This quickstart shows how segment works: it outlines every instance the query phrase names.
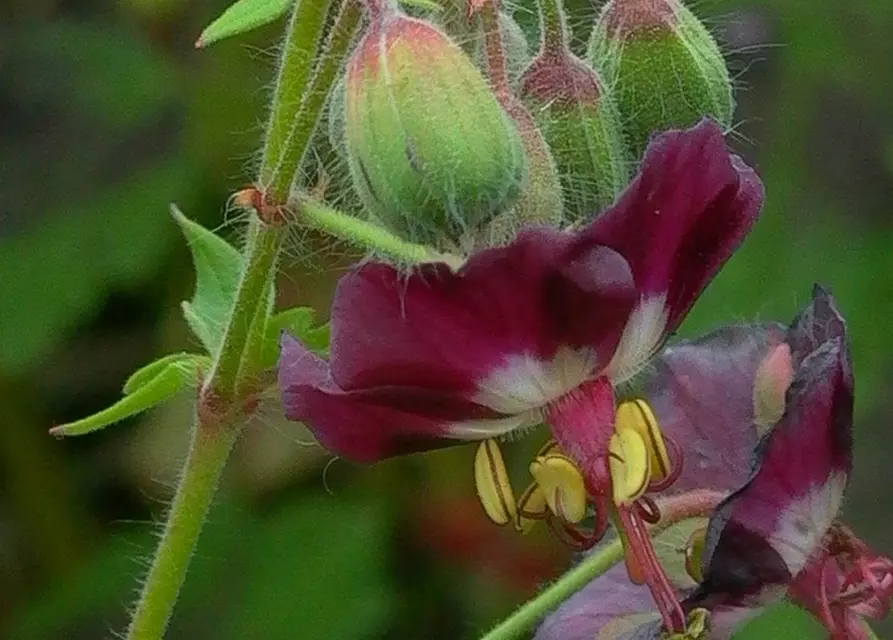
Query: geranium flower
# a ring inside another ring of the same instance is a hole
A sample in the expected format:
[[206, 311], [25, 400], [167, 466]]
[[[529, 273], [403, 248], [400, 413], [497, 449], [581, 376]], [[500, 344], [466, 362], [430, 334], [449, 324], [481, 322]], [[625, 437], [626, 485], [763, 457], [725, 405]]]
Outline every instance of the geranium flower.
[[[777, 327], [727, 328], [704, 340], [667, 350], [649, 384], [662, 392], [652, 403], [664, 429], [686, 443], [686, 462], [692, 461], [685, 434], [712, 434], [694, 443], [704, 464], [694, 466], [689, 489], [739, 487], [714, 510], [700, 544], [693, 545], [701, 559], [689, 565], [691, 576], [672, 576], [686, 614], [709, 611], [710, 639], [727, 638], [746, 620], [786, 595], [821, 619], [836, 640], [866, 638], [861, 616], [883, 617], [893, 596], [893, 562], [874, 553], [837, 519], [852, 464], [853, 379], [844, 321], [828, 293], [817, 287], [812, 304], [797, 318], [780, 343], [776, 341]], [[650, 610], [646, 591], [632, 583], [619, 566], [580, 591], [544, 622], [537, 635], [538, 640], [645, 638], [660, 637], [662, 624]], [[721, 386], [726, 390], [713, 413], [688, 392], [694, 388], [715, 389]], [[756, 446], [753, 472], [742, 468], [748, 438], [755, 439], [771, 417], [777, 420]], [[716, 338], [751, 333], [755, 337], [749, 353], [762, 352], [763, 357], [740, 360], [742, 340], [728, 340], [729, 350]], [[723, 431], [736, 439], [723, 438]]]
[[[609, 512], [615, 512], [650, 585], [658, 592], [668, 588], [649, 548], [643, 520], [656, 515], [642, 493], [671, 482], [681, 468], [676, 442], [664, 440], [645, 403], [615, 407], [615, 388], [642, 370], [751, 228], [762, 204], [763, 187], [755, 173], [727, 149], [720, 127], [707, 120], [692, 129], [656, 135], [646, 152], [639, 173], [614, 206], [577, 231], [527, 227], [509, 246], [475, 252], [458, 270], [442, 263], [419, 264], [409, 272], [377, 261], [361, 265], [339, 281], [332, 309], [331, 359], [325, 362], [288, 335], [283, 336], [279, 381], [288, 418], [305, 422], [325, 447], [347, 458], [366, 462], [468, 440], [487, 440], [477, 457], [478, 485], [488, 514], [500, 523], [541, 514], [543, 504], [564, 523], [578, 523], [594, 511], [596, 523], [587, 543], [602, 537]], [[544, 423], [549, 425], [559, 450], [544, 452], [532, 470], [540, 486], [519, 509], [505, 481], [500, 452], [492, 439]], [[681, 625], [678, 604], [658, 602]]]

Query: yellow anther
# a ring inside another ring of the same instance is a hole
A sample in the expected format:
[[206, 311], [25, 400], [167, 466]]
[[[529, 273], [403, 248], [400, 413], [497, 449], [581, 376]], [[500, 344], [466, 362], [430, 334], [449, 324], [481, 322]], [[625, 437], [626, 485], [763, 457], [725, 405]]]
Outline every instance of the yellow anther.
[[636, 430], [627, 428], [616, 431], [612, 436], [609, 445], [609, 468], [613, 486], [613, 498], [616, 505], [621, 506], [630, 504], [643, 495], [649, 483], [650, 475], [650, 458], [644, 439]]
[[537, 521], [544, 518], [548, 510], [545, 495], [541, 487], [535, 481], [525, 490], [518, 502], [517, 506], [518, 508], [515, 520], [515, 528], [525, 535], [530, 533]]
[[625, 429], [631, 429], [637, 432], [642, 438], [647, 448], [650, 459], [651, 480], [660, 480], [668, 476], [671, 471], [671, 461], [668, 454], [665, 442], [656, 417], [648, 403], [643, 398], [621, 402], [617, 409], [615, 421], [615, 431], [620, 432]]
[[696, 529], [692, 532], [686, 545], [685, 552], [685, 565], [686, 571], [692, 579], [699, 583], [703, 581], [703, 558], [706, 547], [706, 535], [707, 529], [705, 525]]
[[538, 485], [542, 490], [548, 508], [557, 516], [570, 523], [580, 522], [586, 515], [587, 511], [588, 498], [583, 477], [580, 471], [572, 461], [564, 455], [556, 453], [552, 453], [536, 459], [530, 464], [530, 472]]
[[517, 515], [517, 507], [502, 454], [497, 442], [491, 439], [482, 442], [476, 451], [474, 463], [474, 476], [477, 493], [481, 503], [488, 517], [496, 524], [504, 525], [514, 520]]

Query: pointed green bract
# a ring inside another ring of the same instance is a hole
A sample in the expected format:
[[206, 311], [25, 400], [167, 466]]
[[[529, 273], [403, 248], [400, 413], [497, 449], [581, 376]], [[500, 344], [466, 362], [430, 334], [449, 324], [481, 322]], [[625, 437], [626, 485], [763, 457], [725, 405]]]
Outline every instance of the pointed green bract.
[[329, 346], [330, 330], [329, 324], [317, 325], [314, 310], [309, 307], [299, 307], [286, 310], [276, 314], [269, 318], [266, 329], [264, 342], [263, 363], [265, 367], [272, 367], [276, 365], [279, 355], [279, 343], [281, 334], [284, 329], [301, 341], [308, 348], [323, 355], [327, 355]]
[[184, 352], [180, 352], [161, 357], [134, 372], [126, 381], [122, 390], [124, 395], [130, 395], [150, 383], [160, 374], [170, 367], [179, 367], [188, 370], [193, 370], [195, 367], [195, 359], [204, 357], [196, 354]]
[[734, 107], [731, 80], [722, 54], [715, 40], [695, 15], [677, 0], [611, 0], [605, 7], [593, 32], [589, 46], [589, 61], [601, 74], [618, 108], [627, 141], [636, 157], [640, 157], [651, 135], [665, 130], [689, 127], [708, 115], [726, 127], [731, 125]]
[[185, 217], [176, 206], [171, 206], [171, 214], [179, 225], [190, 247], [196, 272], [196, 286], [192, 300], [181, 304], [184, 317], [209, 354], [214, 355], [219, 348], [228, 315], [231, 311], [243, 264], [242, 256], [235, 248], [217, 235]]
[[196, 42], [196, 47], [204, 47], [223, 39], [247, 32], [269, 23], [281, 17], [288, 9], [293, 4], [294, 0], [239, 0], [230, 6], [215, 20], [204, 29]]
[[77, 421], [55, 427], [50, 431], [53, 436], [73, 436], [87, 434], [140, 413], [160, 404], [185, 388], [196, 384], [199, 371], [209, 365], [209, 357], [197, 354], [179, 353], [162, 357], [137, 371], [128, 380], [124, 387], [124, 397], [113, 405], [97, 413]]

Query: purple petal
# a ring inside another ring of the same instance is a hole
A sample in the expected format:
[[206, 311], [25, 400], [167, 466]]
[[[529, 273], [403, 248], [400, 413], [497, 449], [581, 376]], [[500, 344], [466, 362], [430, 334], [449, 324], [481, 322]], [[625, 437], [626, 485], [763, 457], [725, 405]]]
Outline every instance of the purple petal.
[[457, 272], [442, 264], [420, 264], [412, 274], [404, 274], [389, 265], [375, 263], [360, 267], [340, 280], [333, 305], [331, 356], [329, 364], [314, 356], [293, 339], [283, 341], [279, 380], [289, 418], [306, 422], [325, 446], [346, 457], [365, 461], [445, 445], [439, 438], [478, 439], [497, 436], [541, 419], [541, 408], [581, 383], [614, 351], [636, 297], [628, 265], [619, 254], [579, 236], [548, 229], [533, 229], [522, 233], [510, 247], [482, 251]]
[[810, 305], [800, 314], [795, 319], [788, 332], [786, 340], [791, 346], [791, 353], [795, 366], [799, 365], [806, 357], [825, 343], [837, 338], [846, 343], [846, 324], [844, 318], [837, 308], [834, 298], [826, 289], [819, 285], [815, 285], [813, 289], [813, 299]]
[[331, 379], [327, 363], [285, 333], [282, 339], [279, 375], [286, 415], [289, 419], [306, 422], [322, 445], [334, 452], [354, 460], [368, 462], [395, 455], [447, 446], [450, 430], [458, 425], [472, 428], [476, 421], [483, 421], [505, 431], [519, 426], [489, 409], [468, 401], [457, 395], [416, 387], [381, 387], [347, 392], [338, 388]]
[[534, 640], [597, 640], [618, 638], [623, 633], [637, 628], [643, 624], [649, 625], [653, 618], [659, 619], [652, 596], [646, 586], [632, 584], [629, 580], [625, 565], [620, 563], [569, 598], [553, 613], [547, 617], [536, 633]]
[[740, 487], [750, 476], [754, 449], [759, 438], [754, 421], [754, 381], [758, 369], [765, 358], [784, 338], [784, 327], [774, 324], [727, 326], [691, 342], [684, 342], [668, 348], [655, 360], [653, 369], [646, 377], [643, 395], [651, 404], [663, 433], [684, 449], [682, 473], [670, 490], [674, 493], [706, 488], [731, 491]]
[[719, 608], [746, 603], [755, 606], [778, 598], [820, 545], [839, 509], [847, 478], [851, 468], [853, 389], [847, 350], [838, 336], [823, 345], [804, 360], [788, 392], [785, 415], [761, 443], [758, 451], [759, 465], [750, 481], [724, 501], [710, 520], [705, 557], [705, 580], [689, 601], [689, 605]]
[[441, 263], [421, 264], [408, 274], [382, 263], [365, 264], [340, 280], [333, 305], [330, 363], [314, 360], [309, 374], [292, 364], [311, 361], [294, 343], [284, 350], [280, 384], [290, 417], [305, 421], [334, 452], [365, 460], [431, 446], [437, 437], [478, 438], [495, 436], [539, 418], [535, 413], [607, 368], [625, 375], [636, 369], [661, 341], [669, 327], [664, 295], [668, 304], [671, 329], [746, 232], [759, 208], [762, 191], [758, 178], [727, 151], [718, 127], [705, 122], [694, 129], [657, 136], [645, 160], [643, 172], [616, 207], [578, 234], [546, 229], [527, 229], [508, 247], [481, 251], [457, 271]]
[[[662, 622], [651, 594], [647, 586], [630, 583], [625, 565], [620, 563], [569, 598], [554, 612], [547, 617], [537, 631], [534, 640], [658, 640], [663, 637]], [[727, 610], [711, 612], [711, 640], [724, 640], [730, 637], [732, 631], [754, 612], [747, 610]]]
[[672, 131], [654, 137], [645, 153], [640, 172], [614, 207], [598, 217], [586, 232], [593, 239], [618, 251], [631, 265], [637, 288], [643, 296], [665, 296], [668, 311], [666, 332], [673, 331], [709, 282], [741, 243], [757, 217], [763, 201], [764, 191], [760, 179], [741, 159], [729, 152], [719, 125], [707, 120], [687, 131]]
[[481, 251], [456, 272], [444, 264], [422, 264], [409, 276], [388, 265], [377, 263], [364, 266], [340, 279], [332, 311], [332, 377], [342, 389], [349, 390], [381, 386], [409, 386], [474, 393], [479, 382], [514, 356], [525, 354], [545, 362], [552, 359], [561, 347], [592, 349], [599, 361], [606, 361], [613, 352], [636, 297], [628, 264], [618, 253], [573, 235], [549, 229], [531, 229], [521, 234], [510, 246]]

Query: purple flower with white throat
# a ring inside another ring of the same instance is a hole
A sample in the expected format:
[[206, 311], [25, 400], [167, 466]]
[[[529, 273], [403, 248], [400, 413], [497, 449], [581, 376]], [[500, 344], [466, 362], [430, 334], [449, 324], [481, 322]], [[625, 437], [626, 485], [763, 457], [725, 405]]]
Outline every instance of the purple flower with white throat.
[[[666, 350], [650, 383], [663, 392], [652, 403], [667, 432], [676, 434], [685, 445], [686, 461], [702, 456], [685, 489], [737, 487], [713, 512], [706, 528], [692, 538], [687, 575], [671, 576], [688, 617], [699, 611], [710, 612], [710, 639], [728, 638], [743, 622], [786, 595], [822, 619], [835, 639], [866, 637], [861, 616], [885, 616], [893, 593], [893, 562], [875, 554], [837, 519], [852, 464], [853, 378], [844, 322], [828, 292], [816, 287], [813, 302], [779, 338], [779, 328], [771, 325], [723, 330], [715, 335], [752, 332], [756, 349], [740, 350], [745, 341], [727, 341], [731, 349], [703, 350], [704, 342], [719, 344], [715, 337]], [[541, 628], [537, 640], [592, 638], [658, 638], [662, 622], [641, 603], [642, 589], [625, 580], [617, 569], [590, 584], [563, 605]], [[723, 384], [726, 401], [710, 413], [687, 392], [687, 388]], [[737, 371], [713, 380], [697, 372], [719, 373], [746, 352], [758, 354]], [[742, 468], [748, 438], [756, 444], [752, 472]], [[683, 439], [680, 428], [694, 434], [711, 434], [716, 438]], [[720, 429], [736, 434], [734, 442], [721, 437]], [[746, 422], [728, 422], [731, 416]]]
[[[578, 230], [526, 227], [509, 246], [475, 252], [458, 270], [440, 262], [416, 265], [409, 273], [384, 263], [364, 263], [339, 281], [332, 310], [331, 359], [325, 362], [287, 334], [283, 336], [279, 380], [288, 417], [305, 422], [325, 447], [348, 458], [364, 462], [474, 439], [484, 441], [475, 460], [477, 486], [487, 513], [498, 523], [514, 522], [523, 531], [535, 518], [549, 519], [578, 540], [590, 545], [604, 533], [609, 512], [615, 511], [650, 586], [667, 596], [668, 587], [650, 552], [644, 521], [656, 515], [643, 493], [669, 485], [682, 469], [678, 444], [663, 436], [646, 402], [616, 404], [614, 388], [642, 370], [751, 228], [762, 204], [763, 187], [755, 173], [727, 149], [720, 127], [706, 120], [692, 129], [656, 135], [645, 154], [639, 173], [615, 205]], [[555, 440], [530, 466], [536, 482], [516, 504], [495, 439], [543, 423], [548, 424]], [[657, 598], [667, 617], [680, 624], [678, 604]], [[594, 515], [592, 532], [583, 534], [574, 525]]]

